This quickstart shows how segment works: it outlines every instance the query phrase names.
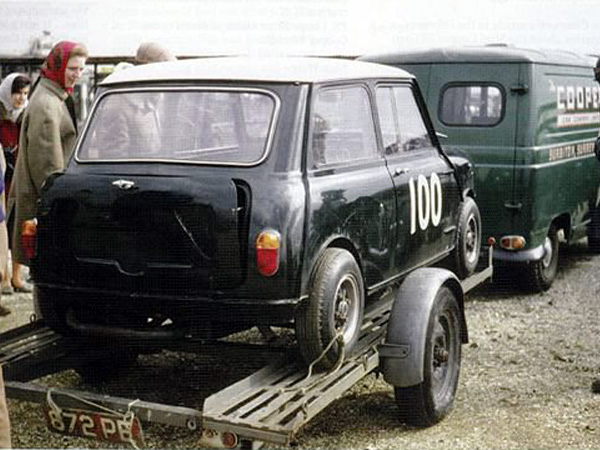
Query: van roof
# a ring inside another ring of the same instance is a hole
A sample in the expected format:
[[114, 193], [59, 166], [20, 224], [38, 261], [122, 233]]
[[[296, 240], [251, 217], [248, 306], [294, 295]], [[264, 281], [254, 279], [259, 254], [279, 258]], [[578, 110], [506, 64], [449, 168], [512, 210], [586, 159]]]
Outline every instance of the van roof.
[[304, 57], [210, 57], [149, 64], [123, 69], [111, 74], [100, 85], [109, 85], [121, 83], [152, 81], [184, 81], [191, 80], [214, 81], [230, 81], [234, 80], [276, 82], [317, 82], [368, 78], [405, 79], [414, 78], [408, 72], [393, 67], [359, 61], [330, 58]]
[[591, 56], [578, 54], [573, 52], [557, 50], [539, 50], [519, 48], [503, 44], [491, 44], [484, 46], [472, 46], [437, 48], [426, 50], [402, 51], [360, 56], [360, 60], [390, 64], [399, 63], [463, 63], [478, 62], [497, 63], [518, 62], [589, 67], [595, 65], [595, 59]]

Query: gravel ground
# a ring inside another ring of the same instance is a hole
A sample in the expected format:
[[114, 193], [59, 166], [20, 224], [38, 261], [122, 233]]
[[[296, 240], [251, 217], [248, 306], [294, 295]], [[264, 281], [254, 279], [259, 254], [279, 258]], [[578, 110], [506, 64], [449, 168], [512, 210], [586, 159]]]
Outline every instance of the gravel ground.
[[[471, 342], [463, 347], [463, 360], [460, 383], [454, 410], [443, 422], [429, 429], [410, 428], [398, 423], [392, 389], [380, 378], [370, 375], [325, 410], [296, 437], [295, 448], [429, 449], [600, 448], [600, 394], [592, 394], [590, 387], [594, 378], [600, 376], [599, 346], [598, 341], [600, 309], [600, 256], [588, 255], [585, 242], [562, 248], [559, 276], [551, 290], [542, 294], [526, 294], [507, 279], [492, 285], [485, 285], [469, 295], [466, 306]], [[92, 390], [148, 400], [190, 404], [191, 397], [198, 402], [208, 394], [251, 372], [263, 362], [258, 359], [241, 367], [226, 366], [215, 356], [163, 352], [158, 355], [143, 356], [137, 369], [120, 375], [117, 380], [92, 386], [83, 382], [75, 372], [68, 371], [39, 380], [43, 384]], [[27, 448], [107, 447], [103, 443], [66, 437], [48, 432], [39, 405], [9, 400], [12, 423], [14, 447]], [[153, 448], [188, 448], [196, 446], [198, 436], [168, 427], [145, 426], [146, 446]], [[10, 317], [0, 319], [0, 331], [25, 323], [32, 311], [31, 296], [20, 294], [2, 299], [14, 312]]]

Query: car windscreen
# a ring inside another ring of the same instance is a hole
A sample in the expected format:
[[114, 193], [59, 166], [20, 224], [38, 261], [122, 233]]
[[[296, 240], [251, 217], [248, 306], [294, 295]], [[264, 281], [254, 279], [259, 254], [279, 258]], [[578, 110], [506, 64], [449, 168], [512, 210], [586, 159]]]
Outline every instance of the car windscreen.
[[215, 164], [236, 164], [245, 165], [258, 163], [266, 156], [272, 135], [278, 109], [278, 99], [270, 92], [259, 90], [227, 89], [193, 90], [182, 89], [164, 90], [139, 90], [120, 90], [104, 94], [98, 100], [77, 151], [77, 160], [84, 161], [171, 160]]

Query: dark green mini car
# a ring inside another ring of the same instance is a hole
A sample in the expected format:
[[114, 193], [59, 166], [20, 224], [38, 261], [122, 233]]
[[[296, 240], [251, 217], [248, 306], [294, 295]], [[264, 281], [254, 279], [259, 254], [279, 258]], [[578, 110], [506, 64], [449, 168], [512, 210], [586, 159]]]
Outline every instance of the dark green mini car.
[[60, 333], [110, 337], [162, 346], [184, 340], [212, 340], [257, 325], [295, 326], [298, 343], [306, 362], [313, 361], [335, 340], [322, 365], [333, 365], [343, 346], [348, 353], [359, 336], [365, 304], [378, 298], [416, 268], [448, 260], [462, 279], [474, 271], [478, 262], [481, 234], [479, 211], [473, 199], [472, 169], [465, 158], [449, 159], [441, 149], [413, 77], [402, 70], [370, 63], [329, 59], [293, 58], [213, 58], [154, 64], [122, 70], [108, 77], [100, 86], [92, 111], [66, 171], [48, 179], [38, 215], [37, 253], [32, 262], [38, 308], [49, 325]]

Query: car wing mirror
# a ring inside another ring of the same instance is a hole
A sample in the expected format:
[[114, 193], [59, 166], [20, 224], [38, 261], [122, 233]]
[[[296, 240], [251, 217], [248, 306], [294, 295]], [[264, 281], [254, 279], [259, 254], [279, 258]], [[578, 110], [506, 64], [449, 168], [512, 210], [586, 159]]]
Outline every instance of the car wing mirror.
[[595, 142], [594, 149], [595, 154], [598, 160], [600, 161], [600, 137], [598, 137]]

